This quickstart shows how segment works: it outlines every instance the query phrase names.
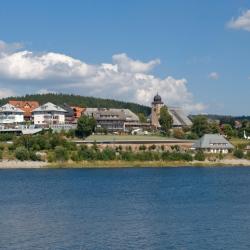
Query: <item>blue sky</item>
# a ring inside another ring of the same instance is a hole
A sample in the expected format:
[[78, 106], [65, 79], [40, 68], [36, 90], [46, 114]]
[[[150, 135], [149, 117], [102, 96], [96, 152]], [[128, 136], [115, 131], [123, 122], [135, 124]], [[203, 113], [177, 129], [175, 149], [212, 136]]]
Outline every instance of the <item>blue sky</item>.
[[0, 96], [6, 96], [12, 94], [20, 95], [30, 93], [62, 92], [113, 98], [138, 102], [149, 105], [153, 94], [159, 91], [167, 105], [182, 106], [190, 112], [198, 112], [240, 115], [249, 115], [250, 97], [250, 69], [249, 65], [250, 39], [250, 2], [245, 0], [195, 1], [139, 0], [113, 1], [109, 0], [71, 1], [27, 1], [1, 1], [0, 10], [0, 84]]

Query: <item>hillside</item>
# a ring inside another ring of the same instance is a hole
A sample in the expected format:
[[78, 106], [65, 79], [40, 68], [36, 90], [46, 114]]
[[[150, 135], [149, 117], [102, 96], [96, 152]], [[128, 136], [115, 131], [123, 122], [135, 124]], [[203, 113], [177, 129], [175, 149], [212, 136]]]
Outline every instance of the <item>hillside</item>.
[[62, 105], [62, 104], [66, 103], [72, 106], [90, 107], [105, 108], [127, 108], [134, 112], [135, 113], [144, 113], [145, 115], [149, 115], [151, 111], [150, 107], [145, 106], [134, 103], [128, 102], [119, 101], [110, 99], [105, 99], [93, 97], [89, 97], [77, 95], [61, 94], [56, 94], [51, 93], [47, 94], [35, 94], [15, 97], [11, 97], [0, 99], [0, 105], [3, 105], [9, 101], [14, 99], [17, 100], [30, 100], [37, 101], [41, 104], [43, 104], [47, 102], [52, 102], [58, 105]]

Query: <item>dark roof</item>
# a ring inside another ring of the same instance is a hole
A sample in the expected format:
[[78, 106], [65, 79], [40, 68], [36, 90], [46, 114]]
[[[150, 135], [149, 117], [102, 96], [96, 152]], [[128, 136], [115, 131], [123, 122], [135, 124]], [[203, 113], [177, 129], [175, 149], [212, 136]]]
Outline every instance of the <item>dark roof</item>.
[[72, 107], [65, 103], [62, 105], [62, 108], [66, 111], [65, 116], [68, 117], [73, 117], [74, 115], [74, 111]]
[[154, 103], [158, 103], [161, 104], [162, 103], [162, 99], [160, 95], [157, 93], [158, 94], [154, 96]]

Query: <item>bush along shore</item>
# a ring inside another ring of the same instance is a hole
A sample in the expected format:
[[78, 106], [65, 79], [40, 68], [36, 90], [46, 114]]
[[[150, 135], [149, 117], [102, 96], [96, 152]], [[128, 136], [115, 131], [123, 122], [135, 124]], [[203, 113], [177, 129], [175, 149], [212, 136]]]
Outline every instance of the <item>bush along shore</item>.
[[[241, 159], [242, 164], [249, 165], [248, 160], [250, 160], [250, 153], [244, 154], [242, 150], [238, 148], [229, 155], [215, 154], [205, 154], [201, 151], [183, 150], [176, 145], [167, 150], [164, 146], [152, 145], [147, 147], [146, 145], [140, 145], [136, 152], [128, 144], [127, 146], [107, 147], [100, 149], [95, 143], [91, 146], [83, 145], [77, 145], [71, 141], [72, 137], [71, 131], [58, 133], [52, 133], [52, 131], [47, 131], [37, 135], [26, 135], [18, 136], [7, 134], [0, 134], [0, 157], [2, 160], [2, 165], [7, 161], [29, 162], [28, 166], [32, 167], [32, 162], [37, 162], [34, 166], [70, 167], [107, 166], [113, 167], [126, 166], [175, 166], [198, 165], [223, 165], [223, 160], [228, 165], [238, 164], [234, 159]], [[39, 166], [38, 162], [42, 163]]]

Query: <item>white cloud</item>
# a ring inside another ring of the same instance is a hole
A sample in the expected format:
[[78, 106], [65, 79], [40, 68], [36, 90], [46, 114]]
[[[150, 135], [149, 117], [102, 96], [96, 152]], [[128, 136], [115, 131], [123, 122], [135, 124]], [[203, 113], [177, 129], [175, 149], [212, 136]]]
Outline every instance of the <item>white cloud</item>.
[[66, 55], [52, 52], [39, 54], [24, 50], [20, 51], [5, 53], [0, 56], [0, 81], [7, 82], [9, 87], [15, 89], [15, 92], [23, 94], [28, 90], [34, 92], [42, 93], [53, 92], [64, 92], [108, 98], [121, 99], [121, 100], [138, 102], [142, 104], [150, 105], [154, 95], [158, 92], [162, 97], [163, 101], [168, 105], [181, 106], [190, 111], [200, 111], [204, 109], [204, 105], [194, 102], [192, 94], [187, 90], [187, 81], [185, 78], [181, 79], [177, 79], [171, 76], [164, 78], [157, 77], [149, 73], [154, 67], [160, 63], [159, 59], [152, 60], [148, 62], [130, 59], [125, 53], [113, 55], [112, 59], [112, 63], [104, 63], [96, 65], [92, 65]]
[[231, 18], [233, 19], [229, 22], [228, 22], [227, 26], [230, 28], [237, 29], [242, 29], [248, 31], [250, 31], [250, 9], [245, 11], [240, 15], [240, 16], [236, 18]]
[[147, 72], [153, 69], [156, 65], [160, 63], [160, 60], [158, 59], [150, 61], [146, 63], [144, 63], [138, 60], [134, 60], [130, 58], [124, 53], [121, 54], [113, 55], [113, 61], [117, 66], [118, 70], [121, 72], [127, 72], [140, 73]]
[[62, 54], [56, 53], [48, 53], [37, 55], [32, 52], [26, 51], [19, 51], [21, 52], [10, 53], [12, 54], [3, 55], [0, 59], [0, 75], [6, 76], [7, 78], [20, 79], [45, 79], [51, 77], [84, 77], [90, 74], [94, 71], [94, 67], [68, 56]]
[[219, 78], [219, 74], [216, 72], [211, 72], [208, 77], [213, 80], [218, 80]]

